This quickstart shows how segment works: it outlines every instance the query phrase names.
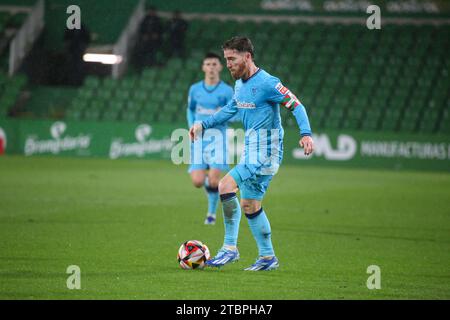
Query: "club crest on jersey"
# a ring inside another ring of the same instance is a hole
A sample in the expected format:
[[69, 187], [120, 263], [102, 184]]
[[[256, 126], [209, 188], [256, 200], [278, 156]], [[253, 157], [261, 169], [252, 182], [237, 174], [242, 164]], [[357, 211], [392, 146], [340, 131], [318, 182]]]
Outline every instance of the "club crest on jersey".
[[284, 95], [289, 91], [288, 88], [284, 87], [281, 83], [280, 81], [276, 86], [276, 88], [280, 93]]
[[255, 87], [254, 86], [251, 90], [253, 96], [255, 96], [257, 92], [257, 88]]

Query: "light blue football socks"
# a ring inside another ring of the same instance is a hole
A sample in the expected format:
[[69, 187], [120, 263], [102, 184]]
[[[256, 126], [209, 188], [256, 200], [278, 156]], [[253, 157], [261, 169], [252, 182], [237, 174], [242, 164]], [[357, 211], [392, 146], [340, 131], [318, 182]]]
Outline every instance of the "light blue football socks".
[[239, 201], [237, 198], [236, 193], [228, 193], [220, 195], [222, 203], [223, 209], [224, 222], [225, 230], [224, 243], [224, 247], [236, 247], [238, 238], [240, 220], [241, 218], [241, 210]]
[[261, 257], [275, 256], [271, 240], [271, 229], [270, 224], [266, 215], [262, 207], [261, 209], [256, 212], [252, 214], [246, 214], [246, 215], [250, 229], [257, 243], [259, 254], [260, 258]]
[[209, 181], [208, 177], [206, 177], [204, 185], [207, 194], [208, 202], [208, 215], [216, 216], [217, 207], [219, 199], [219, 195], [218, 188], [219, 187], [213, 188], [209, 185]]

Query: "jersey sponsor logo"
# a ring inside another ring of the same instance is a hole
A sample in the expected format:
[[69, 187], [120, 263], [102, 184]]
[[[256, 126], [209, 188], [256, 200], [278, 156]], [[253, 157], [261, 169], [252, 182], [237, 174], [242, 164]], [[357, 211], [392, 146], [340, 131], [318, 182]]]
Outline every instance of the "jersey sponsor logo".
[[288, 88], [284, 87], [281, 83], [280, 81], [276, 86], [276, 88], [280, 93], [284, 95], [289, 92]]
[[213, 108], [215, 109], [207, 108], [206, 108], [200, 105], [199, 104], [196, 108], [196, 113], [202, 115], [212, 115], [221, 109], [219, 108], [221, 107]]
[[242, 102], [238, 101], [237, 102], [237, 107], [243, 109], [252, 109], [256, 108], [256, 107], [255, 103]]

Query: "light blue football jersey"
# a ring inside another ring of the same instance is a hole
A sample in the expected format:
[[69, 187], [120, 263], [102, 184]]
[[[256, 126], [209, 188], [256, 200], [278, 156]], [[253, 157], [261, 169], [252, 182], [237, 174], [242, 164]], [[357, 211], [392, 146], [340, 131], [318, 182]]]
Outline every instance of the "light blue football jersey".
[[246, 132], [244, 152], [240, 162], [248, 167], [250, 174], [275, 174], [281, 162], [283, 151], [283, 141], [284, 131], [281, 123], [280, 110], [280, 105], [291, 110], [297, 121], [302, 136], [312, 134], [308, 118], [304, 107], [293, 93], [281, 84], [280, 80], [260, 68], [256, 73], [246, 80], [240, 79], [236, 81], [233, 99], [226, 106], [216, 113], [201, 122], [204, 129], [220, 126], [238, 113]]
[[[208, 118], [219, 110], [232, 100], [233, 94], [233, 88], [221, 80], [215, 87], [207, 87], [204, 81], [199, 81], [191, 86], [189, 90], [188, 103], [188, 124], [190, 128], [194, 122], [200, 122]], [[217, 127], [217, 129], [226, 129], [226, 123], [225, 123]]]

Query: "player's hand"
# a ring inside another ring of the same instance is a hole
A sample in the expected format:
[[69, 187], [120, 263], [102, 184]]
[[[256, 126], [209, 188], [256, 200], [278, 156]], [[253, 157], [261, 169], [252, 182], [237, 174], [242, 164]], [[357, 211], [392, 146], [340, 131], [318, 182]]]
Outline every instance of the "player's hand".
[[300, 147], [304, 148], [304, 154], [306, 155], [310, 155], [313, 151], [313, 140], [311, 136], [303, 136], [299, 142]]
[[189, 135], [192, 142], [193, 141], [197, 139], [199, 134], [201, 134], [201, 133], [203, 129], [202, 125], [199, 123], [195, 123], [190, 129], [189, 131]]

